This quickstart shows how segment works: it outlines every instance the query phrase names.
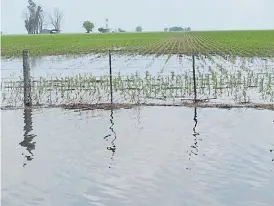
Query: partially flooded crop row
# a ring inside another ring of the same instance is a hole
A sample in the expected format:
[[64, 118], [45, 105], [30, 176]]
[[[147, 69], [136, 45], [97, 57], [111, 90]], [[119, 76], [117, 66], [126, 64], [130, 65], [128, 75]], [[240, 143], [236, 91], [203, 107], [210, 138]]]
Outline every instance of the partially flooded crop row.
[[[113, 102], [118, 103], [134, 104], [151, 103], [181, 103], [187, 100], [193, 100], [194, 96], [193, 64], [195, 69], [195, 82], [197, 97], [198, 100], [222, 103], [229, 103], [233, 104], [246, 103], [273, 103], [274, 99], [274, 78], [273, 74], [274, 66], [272, 59], [248, 58], [241, 58], [233, 56], [226, 58], [219, 56], [212, 56], [208, 57], [203, 55], [195, 56], [194, 62], [192, 56], [169, 56], [157, 57], [154, 56], [140, 66], [130, 70], [126, 69], [127, 65], [138, 63], [141, 57], [134, 57], [114, 56], [113, 59], [114, 64], [113, 69], [115, 72], [112, 77], [113, 97]], [[94, 104], [110, 102], [110, 78], [108, 73], [109, 69], [107, 64], [102, 67], [103, 75], [94, 75], [92, 67], [95, 62], [91, 60], [84, 66], [91, 69], [85, 72], [67, 75], [61, 75], [64, 70], [60, 69], [60, 75], [33, 75], [32, 80], [32, 97], [33, 105], [83, 104]], [[2, 98], [2, 106], [23, 106], [24, 85], [22, 79], [17, 80], [5, 80], [1, 82]], [[157, 62], [158, 58], [162, 58], [161, 63]], [[102, 62], [106, 63], [108, 59], [106, 58]], [[96, 67], [101, 67], [99, 62]]]

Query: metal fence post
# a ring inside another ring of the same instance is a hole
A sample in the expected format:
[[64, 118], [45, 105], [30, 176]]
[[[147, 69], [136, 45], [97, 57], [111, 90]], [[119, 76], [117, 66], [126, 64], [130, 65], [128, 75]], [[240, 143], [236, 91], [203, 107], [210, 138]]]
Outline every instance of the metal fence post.
[[197, 94], [196, 81], [195, 66], [195, 57], [196, 56], [192, 55], [192, 59], [193, 63], [192, 62], [193, 68], [193, 77], [194, 91], [194, 101], [196, 104], [197, 100]]
[[111, 52], [109, 49], [109, 68], [110, 82], [110, 92], [111, 98], [110, 96], [111, 100], [111, 105], [113, 102], [113, 95], [112, 80], [112, 67], [111, 62], [112, 64], [111, 59]]
[[32, 105], [31, 88], [30, 68], [29, 50], [23, 50], [23, 70], [24, 88], [24, 105], [26, 106], [30, 106]]

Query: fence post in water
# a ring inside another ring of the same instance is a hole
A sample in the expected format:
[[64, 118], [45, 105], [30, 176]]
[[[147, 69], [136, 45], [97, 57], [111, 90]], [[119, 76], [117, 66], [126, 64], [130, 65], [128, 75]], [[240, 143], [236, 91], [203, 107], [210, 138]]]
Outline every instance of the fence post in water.
[[111, 105], [113, 102], [113, 95], [112, 80], [112, 72], [111, 57], [111, 52], [109, 49], [109, 68], [110, 82], [110, 92], [111, 98], [110, 96], [111, 100]]
[[30, 106], [32, 105], [31, 90], [31, 86], [30, 69], [29, 51], [30, 50], [23, 50], [23, 70], [24, 88], [24, 105], [26, 106]]
[[195, 66], [195, 57], [196, 56], [192, 55], [192, 59], [193, 63], [192, 62], [193, 68], [193, 77], [194, 91], [194, 101], [196, 104], [197, 100], [197, 94], [196, 81]]

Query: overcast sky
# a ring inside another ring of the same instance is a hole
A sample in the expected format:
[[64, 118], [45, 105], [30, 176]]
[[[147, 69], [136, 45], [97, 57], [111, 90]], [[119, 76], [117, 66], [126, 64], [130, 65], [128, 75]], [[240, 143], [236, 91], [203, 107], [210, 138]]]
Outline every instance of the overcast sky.
[[[109, 28], [121, 28], [130, 31], [134, 31], [136, 26], [141, 25], [145, 31], [162, 31], [164, 27], [175, 26], [189, 26], [194, 30], [226, 30], [231, 29], [235, 30], [244, 29], [274, 29], [274, 0], [78, 0], [74, 1], [70, 0], [34, 0], [34, 2], [42, 6], [43, 10], [48, 13], [53, 11], [55, 7], [59, 8], [64, 14], [64, 18], [61, 27], [63, 33], [72, 33], [85, 32], [81, 25], [85, 19], [94, 22], [97, 32], [97, 28], [105, 25], [104, 19], [109, 18]], [[11, 34], [26, 33], [22, 17], [27, 8], [27, 0], [1, 0], [1, 30], [7, 34]]]

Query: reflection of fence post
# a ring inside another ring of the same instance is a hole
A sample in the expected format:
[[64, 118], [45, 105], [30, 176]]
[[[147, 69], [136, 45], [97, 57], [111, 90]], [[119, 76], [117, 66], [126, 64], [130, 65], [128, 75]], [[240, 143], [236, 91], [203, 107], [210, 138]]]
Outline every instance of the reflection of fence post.
[[23, 50], [23, 69], [24, 87], [24, 105], [27, 106], [31, 106], [32, 104], [31, 91], [31, 87], [30, 70], [30, 65], [29, 54], [29, 50]]
[[109, 68], [110, 82], [110, 87], [111, 101], [111, 105], [113, 102], [113, 96], [112, 81], [112, 73], [111, 58], [111, 52], [109, 49]]
[[195, 57], [196, 56], [192, 55], [193, 65], [193, 77], [194, 91], [194, 102], [197, 102], [197, 94], [196, 81], [195, 66]]
[[[19, 143], [23, 148], [24, 146], [29, 153], [30, 154], [25, 154], [27, 161], [31, 161], [33, 158], [33, 152], [31, 151], [35, 150], [35, 146], [36, 142], [33, 141], [34, 137], [37, 135], [31, 134], [32, 129], [33, 131], [32, 123], [33, 125], [32, 116], [32, 111], [31, 107], [25, 107], [24, 110], [24, 139], [23, 141]], [[25, 163], [22, 165], [24, 166], [27, 164]]]

